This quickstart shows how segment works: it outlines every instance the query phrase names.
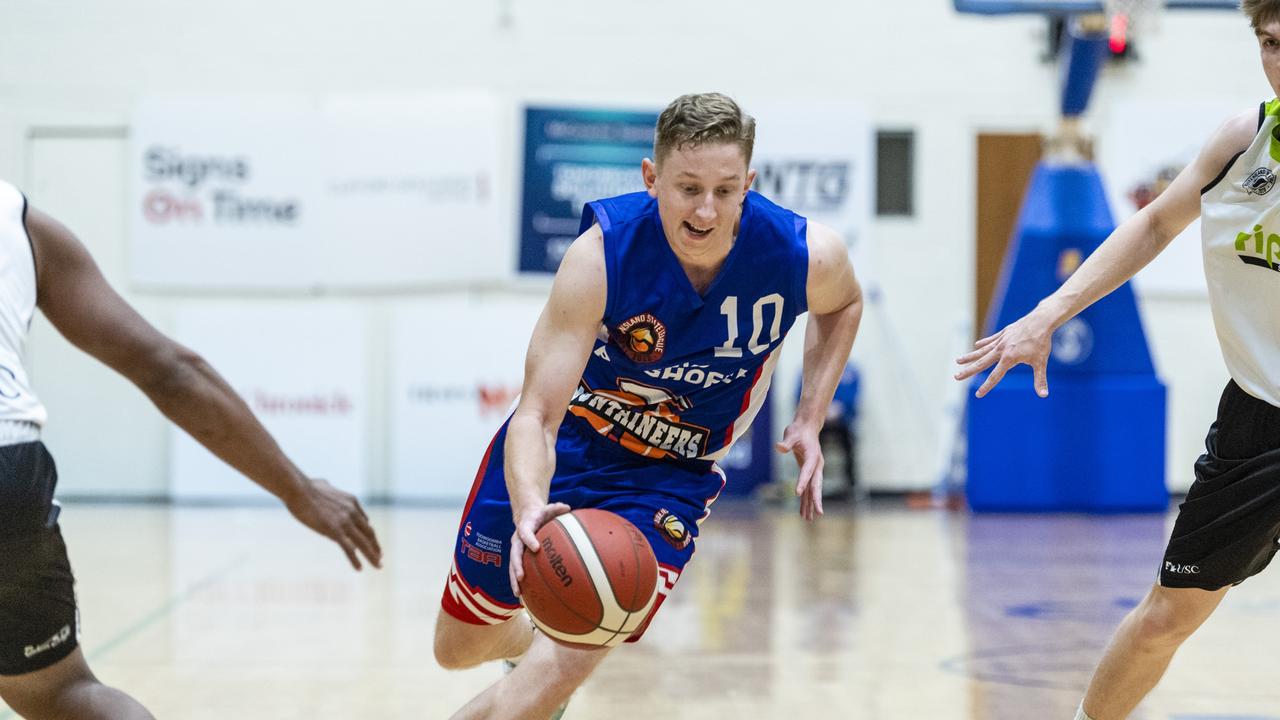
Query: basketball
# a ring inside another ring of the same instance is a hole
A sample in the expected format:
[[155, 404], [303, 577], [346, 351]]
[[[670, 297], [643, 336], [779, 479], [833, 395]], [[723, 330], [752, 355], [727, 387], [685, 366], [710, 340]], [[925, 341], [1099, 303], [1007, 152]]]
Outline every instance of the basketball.
[[571, 646], [594, 647], [611, 647], [622, 643], [643, 624], [655, 602], [657, 594], [657, 562], [646, 538], [633, 524], [616, 514], [599, 509], [581, 509], [559, 516], [536, 532], [541, 551], [535, 554], [526, 549], [523, 558], [525, 572], [521, 587], [523, 602], [536, 626], [552, 639]]

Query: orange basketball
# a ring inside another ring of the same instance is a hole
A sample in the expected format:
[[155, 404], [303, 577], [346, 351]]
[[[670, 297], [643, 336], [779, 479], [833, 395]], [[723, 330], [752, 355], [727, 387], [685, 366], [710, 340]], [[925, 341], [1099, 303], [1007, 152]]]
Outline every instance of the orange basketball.
[[522, 599], [534, 622], [547, 636], [569, 645], [592, 647], [610, 647], [622, 643], [644, 623], [657, 598], [657, 561], [646, 538], [633, 524], [611, 512], [595, 509], [581, 509], [555, 518], [536, 533], [541, 550], [535, 554], [526, 549], [523, 556], [524, 576], [521, 586]]

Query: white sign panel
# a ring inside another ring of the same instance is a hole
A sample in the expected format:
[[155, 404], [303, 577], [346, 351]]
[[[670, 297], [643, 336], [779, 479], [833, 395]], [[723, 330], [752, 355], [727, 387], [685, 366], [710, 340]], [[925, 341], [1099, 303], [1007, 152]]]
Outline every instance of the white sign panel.
[[[1162, 101], [1154, 114], [1151, 104], [1134, 101], [1117, 101], [1106, 113], [1098, 143], [1098, 163], [1104, 179], [1112, 212], [1117, 225], [1130, 217], [1166, 188], [1174, 177], [1192, 162], [1219, 126], [1232, 115], [1248, 107], [1248, 101], [1221, 99], [1192, 102]], [[1200, 223], [1198, 218], [1166, 248], [1163, 253], [1135, 277], [1136, 288], [1143, 293], [1206, 296], [1201, 246]]]
[[[324, 479], [357, 495], [363, 491], [365, 471], [365, 432], [367, 411], [365, 321], [359, 309], [343, 304], [310, 302], [293, 304], [238, 303], [185, 307], [176, 314], [175, 338], [202, 355], [241, 396], [285, 452], [307, 475]], [[171, 432], [172, 494], [178, 499], [251, 499], [268, 497], [267, 493], [219, 460], [176, 427]]]
[[757, 119], [757, 139], [751, 166], [758, 172], [754, 188], [776, 203], [810, 219], [827, 225], [842, 235], [848, 245], [855, 248], [866, 233], [871, 197], [871, 168], [874, 160], [871, 131], [864, 113], [854, 105], [797, 103], [789, 105], [752, 106], [745, 109]]
[[223, 289], [408, 286], [503, 277], [510, 273], [510, 249], [499, 223], [507, 208], [495, 195], [502, 122], [499, 102], [485, 94], [384, 99], [332, 99], [318, 104], [299, 99], [256, 100], [220, 98], [145, 101], [137, 109], [132, 130], [131, 271], [133, 281], [146, 287]]
[[520, 393], [526, 348], [545, 298], [532, 296], [525, 298], [478, 300], [453, 298], [428, 301], [399, 312], [394, 319], [392, 358], [392, 496], [403, 498], [460, 500], [467, 497], [484, 453]]

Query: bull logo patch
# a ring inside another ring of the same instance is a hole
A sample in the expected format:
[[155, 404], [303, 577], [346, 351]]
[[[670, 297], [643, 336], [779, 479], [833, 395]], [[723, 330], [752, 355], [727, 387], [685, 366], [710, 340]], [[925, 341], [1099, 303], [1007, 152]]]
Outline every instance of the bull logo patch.
[[661, 509], [654, 515], [654, 524], [665, 540], [678, 550], [683, 550], [691, 543], [692, 538], [683, 522], [676, 516], [665, 509]]
[[614, 328], [611, 339], [624, 353], [628, 358], [637, 363], [653, 363], [661, 359], [665, 350], [666, 330], [665, 325], [650, 313], [644, 313], [632, 317]]
[[1275, 186], [1277, 178], [1274, 173], [1269, 169], [1265, 167], [1259, 167], [1250, 174], [1245, 180], [1242, 185], [1246, 193], [1250, 195], [1265, 195]]

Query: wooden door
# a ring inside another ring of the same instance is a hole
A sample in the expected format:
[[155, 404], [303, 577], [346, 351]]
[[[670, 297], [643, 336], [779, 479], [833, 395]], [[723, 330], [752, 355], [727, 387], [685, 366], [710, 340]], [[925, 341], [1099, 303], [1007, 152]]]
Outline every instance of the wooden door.
[[975, 338], [985, 336], [990, 329], [986, 326], [989, 307], [1028, 183], [1036, 164], [1041, 157], [1042, 137], [1037, 134], [983, 134], [978, 135], [977, 154], [977, 189], [974, 328]]

